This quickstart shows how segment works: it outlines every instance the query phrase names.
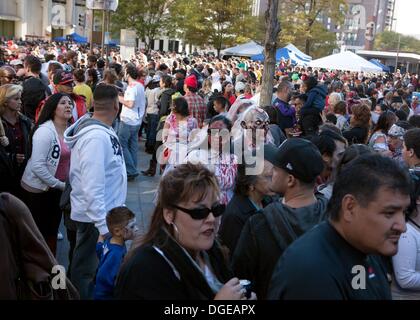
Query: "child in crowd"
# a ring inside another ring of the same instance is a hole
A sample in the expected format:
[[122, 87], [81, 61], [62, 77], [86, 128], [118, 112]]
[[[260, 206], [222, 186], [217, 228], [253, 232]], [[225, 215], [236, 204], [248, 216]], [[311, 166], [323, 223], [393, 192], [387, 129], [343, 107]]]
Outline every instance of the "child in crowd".
[[99, 261], [99, 264], [96, 276], [96, 284], [94, 294], [94, 300], [109, 300], [113, 299], [114, 288], [117, 275], [124, 257], [127, 252], [125, 241], [133, 239], [137, 231], [136, 221], [134, 213], [126, 207], [116, 207], [107, 214], [106, 220], [108, 229], [112, 236], [106, 239], [101, 236], [99, 237], [96, 249]]

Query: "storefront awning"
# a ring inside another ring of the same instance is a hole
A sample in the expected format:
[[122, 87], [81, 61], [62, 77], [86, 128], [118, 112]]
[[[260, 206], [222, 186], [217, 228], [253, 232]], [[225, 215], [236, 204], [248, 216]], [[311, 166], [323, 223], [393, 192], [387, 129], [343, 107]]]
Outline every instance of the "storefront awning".
[[4, 15], [0, 13], [0, 20], [18, 21], [22, 20], [21, 19], [20, 17], [16, 16], [8, 15]]

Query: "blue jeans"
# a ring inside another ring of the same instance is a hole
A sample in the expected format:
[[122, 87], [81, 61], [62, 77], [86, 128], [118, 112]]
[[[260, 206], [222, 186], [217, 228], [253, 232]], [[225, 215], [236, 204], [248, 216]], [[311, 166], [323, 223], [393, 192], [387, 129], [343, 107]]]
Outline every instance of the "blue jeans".
[[159, 122], [159, 118], [158, 114], [147, 114], [147, 133], [146, 131], [147, 136], [146, 147], [153, 149], [155, 145], [156, 141], [157, 127]]
[[96, 252], [96, 244], [98, 239], [99, 233], [97, 229], [93, 223], [85, 223], [74, 221], [77, 228], [76, 237], [76, 244], [74, 250], [70, 273], [71, 273], [71, 280], [78, 290], [82, 300], [93, 299], [94, 281], [96, 271], [98, 264], [98, 260]]
[[138, 142], [138, 133], [141, 125], [136, 125], [134, 126], [128, 125], [121, 121], [120, 123], [118, 135], [122, 147], [127, 171], [127, 175], [130, 176], [138, 175], [137, 164]]

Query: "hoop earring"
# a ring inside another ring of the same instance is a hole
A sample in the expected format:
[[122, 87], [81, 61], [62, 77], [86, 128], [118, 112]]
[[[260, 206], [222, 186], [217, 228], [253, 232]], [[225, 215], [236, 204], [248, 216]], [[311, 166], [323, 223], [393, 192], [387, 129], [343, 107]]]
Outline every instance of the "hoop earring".
[[174, 222], [169, 223], [173, 226], [175, 232], [178, 236], [179, 238], [179, 231], [177, 227]]

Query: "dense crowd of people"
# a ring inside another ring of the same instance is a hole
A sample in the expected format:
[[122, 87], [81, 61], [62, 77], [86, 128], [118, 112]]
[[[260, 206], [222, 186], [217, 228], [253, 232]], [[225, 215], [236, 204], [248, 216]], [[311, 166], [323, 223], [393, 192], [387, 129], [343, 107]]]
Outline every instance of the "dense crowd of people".
[[[208, 300], [303, 299], [415, 299], [420, 297], [420, 94], [420, 80], [417, 74], [370, 74], [296, 66], [287, 61], [277, 63], [271, 105], [260, 105], [263, 65], [244, 58], [153, 52], [138, 52], [127, 60], [115, 49], [106, 58], [95, 48], [91, 53], [87, 48], [73, 44], [6, 42], [0, 49], [0, 226], [5, 266], [0, 287], [0, 299], [25, 298], [15, 283], [17, 278], [30, 281], [33, 292], [44, 293], [32, 298], [81, 299], [200, 299]], [[135, 214], [125, 206], [128, 181], [161, 175], [150, 226], [144, 234], [139, 234]], [[63, 219], [69, 244], [68, 289], [50, 288], [48, 268], [55, 262], [60, 223]], [[150, 157], [149, 168], [139, 169], [138, 151], [142, 144]], [[252, 294], [248, 297], [240, 279], [251, 281]], [[363, 268], [363, 275], [355, 285], [355, 266]], [[36, 257], [29, 262], [23, 253], [28, 251]], [[28, 263], [37, 270], [28, 274]], [[31, 241], [38, 244], [32, 248], [24, 244]]]

